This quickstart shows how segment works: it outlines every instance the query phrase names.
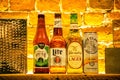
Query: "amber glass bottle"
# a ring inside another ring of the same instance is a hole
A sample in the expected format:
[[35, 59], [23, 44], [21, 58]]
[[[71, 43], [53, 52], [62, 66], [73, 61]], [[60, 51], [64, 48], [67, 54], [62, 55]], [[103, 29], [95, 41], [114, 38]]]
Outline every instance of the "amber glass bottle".
[[45, 25], [45, 19], [44, 14], [38, 14], [38, 23], [35, 37], [33, 42], [34, 48], [34, 73], [49, 73], [49, 64], [48, 66], [49, 58], [49, 40], [46, 32]]
[[67, 38], [67, 63], [68, 61], [67, 67], [67, 71], [68, 75], [70, 73], [82, 73], [83, 71], [82, 67], [84, 66], [82, 66], [83, 62], [82, 59], [83, 61], [82, 47], [82, 36], [81, 38], [80, 33], [78, 27], [78, 18], [76, 13], [72, 13], [70, 16], [70, 29], [69, 34]]
[[56, 15], [55, 13], [55, 23], [54, 27], [53, 38], [51, 39], [50, 46], [50, 73], [66, 73], [66, 44], [65, 40], [62, 35], [62, 31], [61, 18], [61, 14], [57, 13]]

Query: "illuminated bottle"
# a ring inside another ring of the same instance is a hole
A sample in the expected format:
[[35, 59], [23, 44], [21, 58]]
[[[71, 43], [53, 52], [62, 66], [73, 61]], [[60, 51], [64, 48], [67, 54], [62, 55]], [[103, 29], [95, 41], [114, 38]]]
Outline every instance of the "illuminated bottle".
[[57, 13], [56, 15], [55, 13], [55, 22], [54, 27], [53, 38], [51, 39], [50, 46], [50, 73], [66, 73], [66, 44], [65, 40], [62, 35], [62, 31], [61, 18], [61, 14]]
[[85, 32], [84, 35], [84, 41], [83, 39], [84, 47], [84, 73], [87, 74], [98, 74], [98, 37], [97, 32]]
[[49, 73], [49, 66], [48, 64], [49, 60], [48, 62], [49, 58], [49, 40], [46, 32], [45, 25], [45, 19], [44, 14], [38, 14], [38, 23], [35, 37], [33, 42], [34, 48], [34, 73]]
[[72, 13], [70, 16], [70, 29], [69, 34], [67, 38], [67, 63], [68, 61], [67, 67], [67, 71], [68, 75], [70, 73], [82, 73], [83, 71], [83, 66], [82, 65], [83, 61], [82, 58], [83, 60], [82, 46], [82, 36], [81, 38], [80, 33], [78, 27], [78, 21], [77, 14], [76, 13]]

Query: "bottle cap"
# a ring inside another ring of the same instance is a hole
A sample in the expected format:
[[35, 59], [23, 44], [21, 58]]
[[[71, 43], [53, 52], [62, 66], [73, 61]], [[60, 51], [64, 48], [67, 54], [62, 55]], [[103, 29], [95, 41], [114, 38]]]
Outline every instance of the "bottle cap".
[[70, 23], [78, 23], [77, 13], [71, 13], [70, 18]]
[[44, 14], [38, 14], [38, 18], [44, 18]]
[[61, 18], [61, 14], [59, 13], [55, 13], [55, 18]]

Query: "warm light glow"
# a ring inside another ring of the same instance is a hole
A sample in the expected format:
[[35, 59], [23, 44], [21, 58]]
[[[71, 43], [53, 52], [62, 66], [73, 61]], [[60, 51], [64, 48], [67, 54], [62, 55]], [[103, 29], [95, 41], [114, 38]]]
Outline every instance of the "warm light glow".
[[[37, 27], [29, 27], [28, 30], [28, 54], [27, 59], [28, 57], [27, 66], [28, 64], [27, 68], [28, 68], [27, 74], [33, 74], [33, 44], [32, 42], [34, 41], [32, 41], [34, 37], [35, 33], [32, 32], [35, 32], [36, 28]], [[53, 21], [54, 17], [53, 19], [54, 15], [54, 13], [52, 12], [46, 11], [48, 12], [45, 12], [47, 24], [46, 25], [47, 28], [46, 29], [49, 39], [51, 39], [53, 35], [54, 19]], [[100, 54], [98, 62], [99, 66], [98, 64], [99, 71], [99, 74], [105, 74], [105, 63], [104, 54], [104, 50], [105, 48], [99, 51], [103, 52], [101, 53], [97, 53]], [[112, 45], [114, 43], [109, 41], [108, 41], [106, 37], [109, 36], [110, 40], [112, 39], [111, 37], [113, 36], [109, 35], [106, 35], [104, 34], [105, 36], [101, 36], [103, 33], [99, 33], [101, 32], [98, 33], [101, 35], [98, 35], [100, 41], [98, 41], [99, 46], [100, 45], [105, 45], [103, 46], [108, 47]], [[62, 17], [64, 22], [63, 23], [63, 32], [65, 33], [63, 33], [65, 36], [66, 37], [69, 31], [69, 18], [68, 20], [69, 16], [67, 16], [71, 14], [66, 12], [64, 14], [63, 12], [63, 17]], [[92, 28], [90, 29], [94, 28], [95, 30], [96, 26], [86, 25], [84, 25], [85, 24], [79, 23], [83, 25], [80, 25], [79, 27], [80, 29], [80, 34], [83, 38], [83, 34], [82, 30], [89, 28]], [[33, 23], [37, 23], [36, 22], [37, 21], [33, 20], [34, 22], [30, 21]], [[80, 13], [79, 16], [80, 14], [82, 15], [84, 14]], [[89, 21], [91, 20], [89, 19], [88, 19]], [[101, 19], [102, 21], [102, 16]], [[103, 40], [105, 39], [106, 41]], [[94, 24], [93, 22], [92, 24]], [[79, 17], [80, 19], [80, 16]], [[50, 20], [51, 19], [53, 20]], [[106, 42], [107, 41], [109, 42]]]
[[120, 27], [116, 28], [114, 28], [114, 31], [120, 30]]
[[33, 71], [28, 71], [27, 74], [33, 74]]
[[100, 41], [102, 42], [98, 42], [98, 44], [102, 44], [103, 46], [103, 44], [107, 47], [108, 47], [114, 43], [112, 42], [107, 43], [103, 41], [104, 42]]

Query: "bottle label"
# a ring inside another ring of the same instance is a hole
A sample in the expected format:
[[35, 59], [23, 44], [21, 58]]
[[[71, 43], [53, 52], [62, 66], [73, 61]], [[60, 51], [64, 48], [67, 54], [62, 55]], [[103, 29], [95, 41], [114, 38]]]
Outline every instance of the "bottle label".
[[78, 29], [78, 24], [70, 24], [70, 29]]
[[58, 19], [55, 19], [55, 23], [54, 27], [57, 28], [61, 28], [62, 27], [61, 23], [61, 19], [60, 18], [56, 18]]
[[66, 64], [66, 49], [64, 48], [51, 48], [50, 51], [51, 52], [50, 55], [51, 55], [50, 58], [51, 59], [50, 62], [50, 66], [65, 66]]
[[97, 33], [93, 32], [86, 32], [84, 35], [84, 72], [88, 73], [86, 72], [97, 73], [98, 71], [98, 48], [97, 37]]
[[48, 57], [49, 53], [48, 55], [49, 51], [49, 46], [44, 44], [45, 43], [41, 43], [39, 44], [34, 46], [34, 50], [35, 54], [34, 55], [35, 63], [35, 67], [48, 67]]
[[98, 49], [97, 48], [97, 35], [94, 33], [87, 33], [85, 34], [84, 47], [85, 51], [89, 54], [95, 54], [96, 53]]
[[82, 49], [81, 45], [77, 42], [72, 42], [68, 47], [68, 63], [71, 68], [76, 68], [76, 69], [81, 67], [82, 65]]

